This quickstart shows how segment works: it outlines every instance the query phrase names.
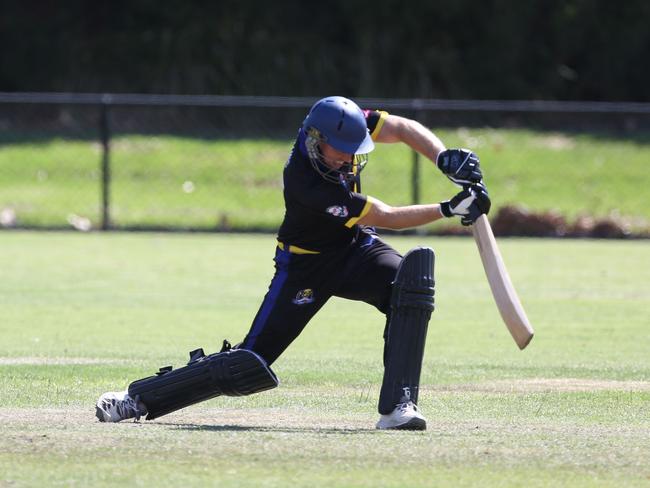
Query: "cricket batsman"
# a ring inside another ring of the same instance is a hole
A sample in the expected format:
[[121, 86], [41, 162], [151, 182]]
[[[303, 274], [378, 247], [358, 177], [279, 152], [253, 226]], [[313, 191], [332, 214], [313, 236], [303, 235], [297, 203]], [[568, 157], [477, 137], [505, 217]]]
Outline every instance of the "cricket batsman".
[[[271, 366], [332, 296], [365, 302], [385, 314], [383, 365], [384, 371], [378, 405], [378, 429], [425, 430], [427, 421], [417, 407], [421, 371], [428, 324], [434, 305], [434, 254], [431, 248], [417, 247], [403, 256], [377, 236], [375, 228], [400, 229], [416, 227], [444, 218], [460, 217], [462, 225], [470, 225], [490, 208], [490, 200], [482, 178], [478, 156], [465, 149], [447, 149], [436, 136], [417, 121], [375, 110], [363, 110], [351, 100], [340, 96], [330, 96], [317, 101], [311, 108], [303, 122], [283, 173], [285, 216], [278, 232], [275, 254], [275, 272], [266, 295], [243, 341], [232, 348], [226, 340], [220, 352], [206, 356], [201, 348], [191, 352], [188, 365], [177, 369], [163, 368], [155, 375], [132, 382], [127, 391], [104, 393], [96, 403], [96, 416], [104, 423], [145, 416], [152, 419], [219, 395], [242, 396], [274, 388], [280, 383]], [[403, 143], [431, 160], [450, 179], [464, 188], [452, 198], [438, 203], [403, 206], [392, 206], [362, 192], [360, 176], [376, 143]]]

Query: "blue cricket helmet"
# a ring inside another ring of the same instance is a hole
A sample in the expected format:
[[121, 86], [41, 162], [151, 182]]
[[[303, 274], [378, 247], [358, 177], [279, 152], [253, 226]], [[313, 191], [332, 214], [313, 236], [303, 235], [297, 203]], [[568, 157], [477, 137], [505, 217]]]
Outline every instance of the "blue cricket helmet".
[[366, 154], [374, 150], [374, 144], [368, 130], [365, 117], [358, 105], [351, 100], [340, 96], [330, 96], [317, 101], [311, 108], [303, 123], [303, 130], [308, 134], [314, 129], [318, 131], [321, 141], [325, 142], [340, 151], [352, 154]]
[[[302, 129], [306, 136], [305, 144], [310, 161], [315, 170], [328, 181], [335, 183], [340, 183], [353, 188], [358, 188], [359, 174], [366, 164], [368, 159], [367, 154], [374, 149], [374, 143], [368, 131], [366, 119], [363, 112], [356, 103], [346, 98], [338, 96], [330, 96], [317, 101], [311, 108], [303, 123]], [[342, 152], [353, 155], [352, 161], [338, 169], [331, 168], [326, 163], [320, 147], [320, 143], [325, 143]]]

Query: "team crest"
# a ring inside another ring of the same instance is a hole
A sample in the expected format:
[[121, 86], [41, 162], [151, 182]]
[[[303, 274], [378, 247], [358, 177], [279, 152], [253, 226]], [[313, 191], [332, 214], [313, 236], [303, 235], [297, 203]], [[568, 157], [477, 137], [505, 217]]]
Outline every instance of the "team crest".
[[302, 305], [312, 303], [314, 299], [313, 289], [305, 289], [299, 291], [296, 296], [292, 301], [295, 305]]
[[346, 206], [338, 206], [334, 205], [336, 206], [331, 206], [326, 209], [326, 212], [336, 217], [340, 217], [344, 218], [348, 216], [349, 214], [348, 210]]

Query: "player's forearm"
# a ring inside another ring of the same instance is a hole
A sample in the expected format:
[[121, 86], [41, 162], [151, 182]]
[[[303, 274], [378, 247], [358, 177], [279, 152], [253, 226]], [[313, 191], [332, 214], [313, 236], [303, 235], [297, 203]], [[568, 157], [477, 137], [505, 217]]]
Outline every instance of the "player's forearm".
[[403, 133], [403, 141], [413, 149], [428, 158], [435, 163], [437, 157], [439, 153], [445, 150], [445, 146], [439, 138], [435, 134], [418, 122], [410, 120], [408, 129]]
[[371, 199], [372, 206], [367, 215], [358, 221], [360, 224], [382, 228], [397, 230], [415, 227], [433, 222], [443, 217], [439, 204], [431, 204], [413, 205], [397, 207], [390, 206], [376, 199]]
[[444, 144], [435, 134], [418, 122], [414, 120], [392, 115], [389, 115], [382, 129], [377, 138], [377, 142], [386, 142], [390, 143], [401, 142], [406, 144], [413, 149], [428, 158], [435, 163], [437, 157], [439, 153], [446, 149]]

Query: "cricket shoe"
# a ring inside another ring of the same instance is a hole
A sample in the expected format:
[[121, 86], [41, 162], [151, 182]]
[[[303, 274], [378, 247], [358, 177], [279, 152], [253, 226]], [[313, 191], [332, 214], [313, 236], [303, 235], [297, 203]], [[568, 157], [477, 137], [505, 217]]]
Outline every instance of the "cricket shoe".
[[411, 430], [426, 430], [426, 419], [419, 412], [417, 406], [411, 401], [398, 404], [394, 410], [390, 414], [382, 415], [376, 425], [376, 429]]
[[142, 416], [147, 414], [147, 410], [145, 406], [128, 395], [127, 391], [121, 392], [108, 392], [101, 395], [96, 405], [96, 416], [100, 422], [117, 422], [128, 419], [133, 418], [137, 421]]

